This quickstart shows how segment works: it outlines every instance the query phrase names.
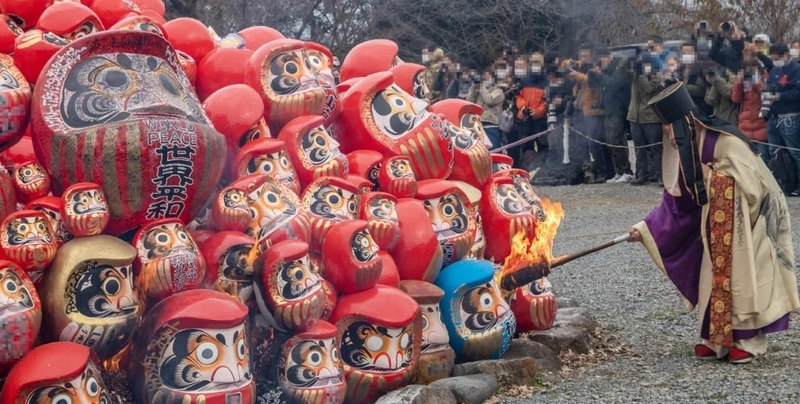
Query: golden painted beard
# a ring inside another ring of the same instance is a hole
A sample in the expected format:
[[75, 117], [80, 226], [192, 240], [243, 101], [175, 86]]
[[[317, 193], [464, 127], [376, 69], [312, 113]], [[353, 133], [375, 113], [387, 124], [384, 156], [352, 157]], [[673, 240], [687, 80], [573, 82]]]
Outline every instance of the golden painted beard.
[[195, 289], [199, 286], [204, 276], [205, 264], [196, 252], [186, 251], [171, 254], [165, 257], [158, 257], [143, 263], [138, 278], [139, 291], [151, 301], [158, 301], [168, 296], [181, 291]]

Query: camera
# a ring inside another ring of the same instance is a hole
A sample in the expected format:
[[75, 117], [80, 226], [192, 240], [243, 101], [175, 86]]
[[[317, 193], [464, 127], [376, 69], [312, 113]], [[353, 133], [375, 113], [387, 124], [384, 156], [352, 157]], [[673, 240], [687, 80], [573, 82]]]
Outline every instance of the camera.
[[703, 20], [698, 23], [698, 30], [702, 32], [707, 30], [708, 28], [708, 21], [704, 20]]
[[752, 81], [754, 78], [754, 76], [752, 72], [750, 71], [745, 71], [743, 74], [743, 81]]
[[763, 91], [761, 97], [762, 104], [759, 116], [760, 119], [768, 120], [770, 116], [770, 112], [772, 103], [775, 97], [775, 93], [771, 91]]
[[549, 103], [548, 107], [547, 118], [548, 128], [554, 128], [557, 123], [556, 107], [554, 103]]
[[733, 27], [733, 23], [729, 21], [728, 21], [721, 23], [721, 30], [726, 33], [731, 31]]

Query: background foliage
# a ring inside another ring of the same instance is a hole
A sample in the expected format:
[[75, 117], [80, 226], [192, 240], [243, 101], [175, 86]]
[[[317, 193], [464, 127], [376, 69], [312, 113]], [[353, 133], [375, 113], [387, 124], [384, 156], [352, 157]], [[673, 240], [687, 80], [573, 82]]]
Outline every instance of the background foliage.
[[506, 40], [516, 41], [522, 52], [557, 50], [563, 54], [574, 54], [581, 43], [588, 42], [606, 45], [619, 45], [643, 42], [649, 35], [658, 34], [668, 39], [689, 39], [698, 20], [708, 20], [714, 28], [724, 21], [733, 20], [740, 26], [749, 27], [751, 36], [761, 32], [769, 34], [776, 41], [794, 39], [800, 19], [800, 0], [165, 0], [169, 18], [186, 17], [196, 18], [211, 26], [221, 35], [255, 25], [266, 25], [277, 29], [289, 37], [311, 40], [324, 44], [342, 59], [356, 43], [375, 38], [393, 39], [401, 45], [401, 58], [410, 61], [419, 61], [422, 48], [440, 47], [460, 60], [462, 64], [480, 67], [488, 65], [498, 57]]

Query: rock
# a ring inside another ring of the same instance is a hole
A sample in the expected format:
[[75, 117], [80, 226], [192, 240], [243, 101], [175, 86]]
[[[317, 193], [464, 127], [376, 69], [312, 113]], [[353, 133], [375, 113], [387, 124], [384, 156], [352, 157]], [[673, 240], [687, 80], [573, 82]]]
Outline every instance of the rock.
[[562, 308], [559, 306], [553, 326], [553, 327], [564, 326], [570, 326], [587, 329], [591, 332], [594, 332], [598, 326], [598, 324], [587, 308], [578, 307], [566, 308]]
[[459, 403], [472, 404], [478, 404], [482, 403], [497, 392], [499, 385], [496, 379], [493, 375], [477, 374], [475, 375], [461, 376], [442, 379], [432, 383], [430, 386], [436, 386], [448, 388]]
[[536, 360], [537, 372], [541, 374], [551, 373], [556, 374], [562, 370], [562, 362], [556, 353], [547, 346], [541, 343], [535, 341], [524, 339], [516, 339], [511, 342], [509, 349], [503, 355], [502, 359], [511, 359], [532, 358]]
[[380, 398], [375, 404], [425, 404], [429, 403], [444, 404], [458, 404], [450, 388], [446, 386], [422, 385], [410, 385], [403, 388], [392, 391]]
[[578, 303], [573, 299], [564, 297], [557, 297], [557, 306], [559, 309], [566, 308], [570, 308], [579, 307]]
[[530, 339], [537, 342], [544, 344], [558, 354], [570, 350], [579, 354], [585, 354], [589, 352], [591, 346], [590, 341], [590, 334], [588, 329], [571, 326], [555, 326], [548, 330], [532, 333]]
[[460, 376], [480, 374], [494, 375], [500, 384], [529, 386], [535, 384], [537, 377], [537, 364], [535, 359], [528, 357], [524, 358], [512, 359], [488, 360], [471, 362], [455, 365], [453, 369], [453, 376]]

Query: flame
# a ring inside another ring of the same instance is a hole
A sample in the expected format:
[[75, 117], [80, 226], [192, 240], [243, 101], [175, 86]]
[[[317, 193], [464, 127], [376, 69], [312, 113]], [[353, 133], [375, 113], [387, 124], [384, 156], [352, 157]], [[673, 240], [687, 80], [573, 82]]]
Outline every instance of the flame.
[[[501, 269], [497, 275], [498, 285], [503, 276], [524, 267], [538, 264], [544, 261], [553, 261], [552, 246], [560, 223], [564, 217], [564, 212], [561, 203], [553, 202], [546, 198], [542, 198], [541, 203], [546, 219], [536, 223], [535, 235], [532, 241], [526, 236], [525, 231], [521, 230], [512, 237], [511, 246], [511, 252], [506, 258]], [[514, 291], [503, 291], [509, 294]]]
[[256, 242], [250, 250], [247, 255], [246, 260], [246, 265], [250, 268], [254, 268], [255, 263], [260, 257], [262, 253], [260, 243]]
[[131, 349], [132, 345], [129, 343], [128, 345], [113, 357], [109, 359], [102, 362], [103, 367], [109, 372], [116, 373], [120, 371], [121, 367], [121, 363], [127, 356]]

